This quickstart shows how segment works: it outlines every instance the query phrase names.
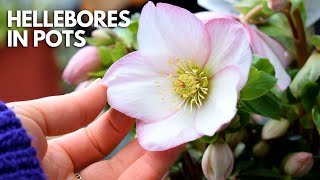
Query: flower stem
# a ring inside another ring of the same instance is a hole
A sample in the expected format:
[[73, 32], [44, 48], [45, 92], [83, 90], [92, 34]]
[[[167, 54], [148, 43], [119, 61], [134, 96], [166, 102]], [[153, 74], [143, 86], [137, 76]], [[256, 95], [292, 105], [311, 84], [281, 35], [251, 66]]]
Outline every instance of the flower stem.
[[297, 55], [297, 60], [298, 66], [300, 69], [304, 65], [308, 58], [308, 50], [307, 46], [306, 37], [304, 26], [302, 19], [300, 10], [298, 8], [293, 10], [292, 14], [290, 13], [291, 7], [291, 3], [290, 3], [287, 8], [284, 9], [283, 12], [286, 16], [290, 25], [291, 29], [294, 39], [295, 46]]
[[241, 21], [244, 23], [248, 23], [249, 24], [251, 19], [255, 16], [260, 12], [262, 11], [263, 7], [262, 5], [259, 5], [257, 6], [252, 9], [243, 17]]

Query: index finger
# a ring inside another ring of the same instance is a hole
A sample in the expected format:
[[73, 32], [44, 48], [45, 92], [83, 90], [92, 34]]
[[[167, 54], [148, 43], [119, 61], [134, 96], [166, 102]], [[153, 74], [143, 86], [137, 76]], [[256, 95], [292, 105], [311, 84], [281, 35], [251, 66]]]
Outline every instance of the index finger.
[[90, 85], [88, 88], [75, 92], [65, 95], [48, 97], [40, 99], [27, 101], [8, 103], [7, 106], [12, 108], [15, 112], [19, 118], [28, 118], [32, 120], [37, 123], [42, 130], [44, 134], [48, 136], [52, 136], [64, 134], [74, 131], [88, 124], [93, 121], [104, 108], [107, 100], [106, 87], [102, 86], [99, 80]]

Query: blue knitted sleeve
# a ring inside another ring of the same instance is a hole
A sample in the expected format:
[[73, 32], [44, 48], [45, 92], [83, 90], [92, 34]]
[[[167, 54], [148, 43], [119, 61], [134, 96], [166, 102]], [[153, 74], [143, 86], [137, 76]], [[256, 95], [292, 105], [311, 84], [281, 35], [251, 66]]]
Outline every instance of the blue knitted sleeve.
[[31, 139], [24, 128], [22, 126], [19, 119], [15, 116], [14, 112], [5, 106], [5, 104], [0, 101], [0, 180], [41, 180], [46, 179], [42, 169], [41, 169], [39, 161], [36, 156], [36, 149], [31, 146]]

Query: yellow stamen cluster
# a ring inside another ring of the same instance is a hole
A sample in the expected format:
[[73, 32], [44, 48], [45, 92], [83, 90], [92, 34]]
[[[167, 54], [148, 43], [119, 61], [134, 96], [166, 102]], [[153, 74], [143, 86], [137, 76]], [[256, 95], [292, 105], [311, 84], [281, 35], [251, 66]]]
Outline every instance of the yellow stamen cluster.
[[191, 109], [195, 105], [198, 107], [202, 106], [203, 102], [203, 101], [208, 93], [208, 82], [207, 71], [203, 70], [197, 66], [193, 65], [189, 60], [188, 64], [181, 64], [178, 60], [177, 64], [178, 68], [176, 75], [173, 77], [175, 78], [173, 82], [173, 89], [184, 101], [184, 107], [188, 106], [189, 105]]

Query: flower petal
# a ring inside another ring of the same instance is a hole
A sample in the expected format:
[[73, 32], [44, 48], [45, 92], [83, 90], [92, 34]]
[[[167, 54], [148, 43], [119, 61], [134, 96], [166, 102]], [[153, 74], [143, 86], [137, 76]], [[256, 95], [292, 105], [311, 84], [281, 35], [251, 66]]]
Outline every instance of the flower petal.
[[204, 8], [215, 12], [218, 12], [232, 14], [239, 14], [235, 8], [234, 9], [233, 3], [234, 3], [239, 0], [235, 0], [235, 2], [231, 2], [227, 0], [198, 0], [198, 5], [199, 5]]
[[158, 72], [151, 66], [146, 63], [151, 60], [149, 60], [144, 57], [138, 52], [133, 52], [124, 57], [112, 65], [101, 82], [108, 87], [107, 93], [108, 95], [108, 103], [117, 110], [131, 117], [139, 119], [146, 122], [156, 121], [165, 118], [176, 111], [176, 108], [180, 102], [180, 98], [171, 91], [172, 87], [172, 80], [166, 76]]
[[217, 18], [209, 21], [206, 25], [207, 30], [210, 36], [211, 44], [211, 54], [207, 63], [206, 66], [213, 75], [220, 70], [225, 67], [230, 65], [238, 67], [241, 73], [241, 79], [239, 84], [239, 88], [242, 88], [245, 84], [247, 80], [252, 60], [252, 54], [249, 41], [247, 34], [243, 25], [236, 21], [231, 19], [225, 18]]
[[210, 11], [202, 11], [204, 12], [199, 12], [194, 14], [196, 17], [200, 19], [203, 23], [207, 23], [209, 21], [213, 19], [220, 18], [227, 18], [235, 20], [239, 20], [239, 18], [237, 16], [228, 14], [212, 12]]
[[157, 61], [157, 66], [163, 67], [170, 60], [174, 60], [178, 58], [182, 60], [188, 60], [193, 61], [194, 64], [199, 66], [203, 65], [209, 55], [210, 47], [209, 39], [203, 23], [189, 11], [169, 4], [159, 3], [155, 6], [152, 2], [148, 2], [143, 9], [139, 21], [138, 42], [141, 53], [150, 57], [158, 57], [159, 55], [169, 57], [168, 59], [162, 59]]
[[177, 112], [169, 117], [161, 121], [151, 123], [147, 123], [140, 121], [137, 122], [137, 130], [136, 128], [138, 140], [141, 146], [145, 149], [151, 151], [161, 151], [169, 149], [175, 147], [184, 143], [192, 141], [202, 136], [202, 135], [196, 132], [193, 128], [193, 121], [195, 110], [191, 112], [188, 108], [184, 109], [186, 110], [182, 109]]
[[252, 48], [254, 52], [255, 53], [261, 56], [263, 56], [269, 59], [270, 63], [274, 66], [275, 72], [275, 77], [278, 79], [277, 86], [280, 90], [285, 90], [289, 85], [291, 81], [290, 77], [289, 76], [286, 72], [284, 68], [284, 66], [289, 64], [290, 60], [289, 56], [287, 52], [281, 45], [274, 40], [270, 38], [255, 28], [249, 26], [245, 26], [249, 34]]
[[237, 107], [238, 95], [239, 91], [238, 91], [237, 87], [240, 81], [240, 77], [241, 73], [237, 67], [233, 66], [229, 66], [221, 70], [215, 74], [209, 83], [209, 93], [206, 99], [207, 99], [204, 105], [197, 110], [194, 121], [196, 130], [197, 132], [205, 135], [210, 136], [214, 135], [218, 130], [226, 124], [230, 122], [235, 115], [237, 111], [236, 105]]

